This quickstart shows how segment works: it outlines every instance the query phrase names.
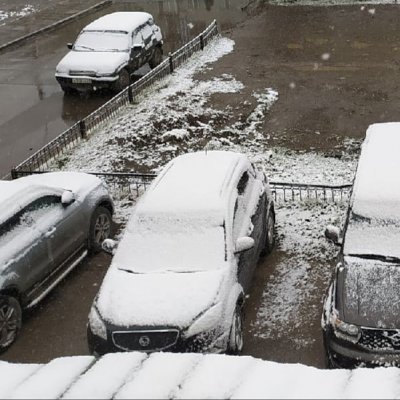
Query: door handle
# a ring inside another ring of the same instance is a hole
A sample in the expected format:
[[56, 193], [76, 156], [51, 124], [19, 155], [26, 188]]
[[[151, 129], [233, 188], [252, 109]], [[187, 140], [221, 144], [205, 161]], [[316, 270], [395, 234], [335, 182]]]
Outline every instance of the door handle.
[[56, 227], [53, 227], [51, 228], [46, 232], [44, 236], [47, 238], [51, 237], [55, 232], [56, 231]]

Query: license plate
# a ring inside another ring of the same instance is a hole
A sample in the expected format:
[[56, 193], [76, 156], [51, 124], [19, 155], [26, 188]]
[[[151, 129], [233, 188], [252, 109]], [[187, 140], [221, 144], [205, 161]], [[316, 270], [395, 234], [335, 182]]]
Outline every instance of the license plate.
[[73, 78], [72, 81], [72, 83], [83, 84], [90, 84], [92, 83], [91, 79], [85, 78]]

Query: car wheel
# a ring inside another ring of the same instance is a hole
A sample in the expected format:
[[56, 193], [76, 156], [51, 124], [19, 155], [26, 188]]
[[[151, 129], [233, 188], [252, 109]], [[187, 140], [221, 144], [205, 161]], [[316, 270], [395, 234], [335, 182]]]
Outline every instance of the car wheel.
[[150, 68], [154, 69], [154, 68], [162, 62], [162, 51], [161, 47], [157, 46], [154, 51], [153, 57], [150, 59], [149, 64]]
[[242, 351], [243, 347], [243, 308], [241, 305], [237, 304], [233, 318], [229, 337], [228, 348], [228, 354], [232, 354], [237, 355]]
[[275, 216], [273, 211], [271, 210], [268, 215], [266, 227], [266, 234], [265, 243], [264, 247], [262, 251], [262, 255], [266, 255], [272, 252], [273, 249], [275, 245]]
[[127, 69], [122, 69], [119, 73], [119, 77], [116, 82], [114, 86], [115, 90], [117, 91], [121, 91], [130, 85], [130, 74]]
[[99, 206], [94, 212], [91, 219], [90, 229], [89, 236], [89, 249], [91, 253], [98, 253], [101, 249], [102, 244], [105, 239], [109, 238], [111, 233], [111, 229], [112, 219], [110, 211], [107, 208]]
[[0, 298], [0, 353], [5, 351], [13, 344], [17, 337], [21, 327], [22, 323], [22, 311], [19, 302], [16, 298], [11, 296], [1, 295]]

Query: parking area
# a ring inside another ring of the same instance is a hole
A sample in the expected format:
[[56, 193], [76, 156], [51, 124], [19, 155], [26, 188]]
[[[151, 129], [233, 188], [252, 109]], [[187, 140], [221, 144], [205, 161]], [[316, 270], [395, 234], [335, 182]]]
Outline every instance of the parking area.
[[[370, 123], [398, 119], [398, 32], [395, 21], [400, 11], [397, 6], [375, 6], [373, 13], [356, 6], [282, 8], [270, 6], [264, 14], [247, 21], [228, 32], [218, 46], [210, 49], [205, 68], [195, 69], [203, 63], [198, 58], [190, 74], [191, 63], [183, 73], [160, 85], [154, 96], [121, 116], [113, 126], [106, 127], [84, 147], [63, 157], [65, 168], [116, 170], [130, 169], [154, 172], [169, 159], [178, 153], [206, 148], [223, 148], [246, 152], [266, 173], [271, 179], [335, 184], [351, 182], [356, 164], [360, 141]], [[281, 362], [298, 362], [323, 368], [323, 355], [320, 328], [321, 303], [334, 263], [336, 249], [323, 238], [323, 230], [328, 223], [342, 224], [347, 202], [305, 201], [279, 203], [277, 215], [277, 247], [273, 253], [260, 261], [246, 307], [245, 354]], [[109, 257], [103, 254], [86, 261], [36, 309], [27, 315], [24, 328], [18, 341], [1, 359], [15, 362], [44, 362], [61, 355], [87, 354], [85, 325], [91, 303], [109, 263]], [[118, 157], [122, 143], [125, 150], [124, 156]], [[108, 155], [106, 160], [97, 157], [106, 151]], [[185, 130], [186, 134], [179, 136], [176, 129]], [[220, 54], [212, 60], [212, 52]]]

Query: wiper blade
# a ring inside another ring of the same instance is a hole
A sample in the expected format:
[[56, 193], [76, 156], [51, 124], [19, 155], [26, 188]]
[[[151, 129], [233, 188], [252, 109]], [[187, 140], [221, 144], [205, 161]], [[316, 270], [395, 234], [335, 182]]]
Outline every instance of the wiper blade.
[[391, 256], [387, 256], [371, 254], [349, 254], [349, 256], [354, 257], [365, 259], [380, 260], [378, 261], [391, 262], [400, 263], [400, 258], [398, 257]]
[[142, 273], [127, 269], [122, 268], [118, 268], [118, 270], [133, 274], [142, 274]]
[[82, 45], [77, 45], [76, 47], [84, 49], [93, 51], [94, 49], [90, 47]]

